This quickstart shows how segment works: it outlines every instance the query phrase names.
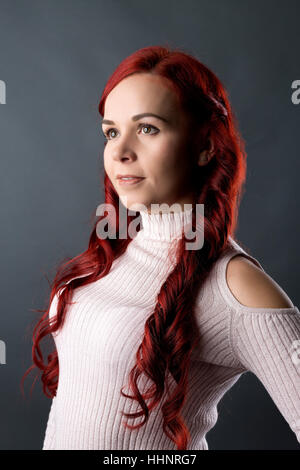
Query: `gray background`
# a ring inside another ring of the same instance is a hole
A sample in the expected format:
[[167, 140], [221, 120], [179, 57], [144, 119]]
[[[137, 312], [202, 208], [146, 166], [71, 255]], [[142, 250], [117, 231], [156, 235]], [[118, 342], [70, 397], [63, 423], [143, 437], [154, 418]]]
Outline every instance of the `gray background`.
[[[29, 394], [36, 372], [32, 372], [25, 381], [26, 401], [20, 391], [20, 379], [31, 363], [31, 337], [38, 315], [33, 309], [45, 308], [50, 290], [46, 276], [52, 280], [56, 265], [66, 256], [72, 257], [86, 249], [91, 227], [89, 220], [102, 200], [102, 161], [103, 143], [97, 106], [107, 79], [121, 60], [139, 48], [166, 42], [194, 54], [217, 74], [225, 86], [238, 117], [242, 134], [247, 143], [248, 171], [246, 191], [241, 206], [237, 236], [261, 262], [265, 269], [285, 290], [296, 305], [300, 307], [299, 286], [299, 146], [300, 106], [291, 102], [291, 82], [300, 78], [299, 41], [300, 4], [296, 1], [187, 0], [182, 1], [94, 1], [66, 0], [28, 1], [0, 1], [0, 79], [7, 83], [7, 103], [0, 106], [1, 181], [1, 297], [0, 337], [6, 344], [6, 364], [0, 365], [0, 449], [41, 449], [51, 401], [43, 395], [40, 381], [36, 382], [30, 399]], [[219, 405], [219, 420], [207, 437], [209, 449], [300, 449], [295, 436], [258, 379], [249, 372], [229, 391]]]

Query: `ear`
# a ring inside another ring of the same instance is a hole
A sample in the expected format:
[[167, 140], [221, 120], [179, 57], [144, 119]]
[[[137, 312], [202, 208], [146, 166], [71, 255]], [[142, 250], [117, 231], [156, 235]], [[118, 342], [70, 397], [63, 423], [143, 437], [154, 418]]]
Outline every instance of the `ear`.
[[209, 139], [209, 144], [210, 142], [209, 148], [202, 151], [199, 155], [198, 160], [198, 164], [199, 166], [203, 166], [207, 164], [213, 156], [214, 152], [214, 145], [210, 137]]

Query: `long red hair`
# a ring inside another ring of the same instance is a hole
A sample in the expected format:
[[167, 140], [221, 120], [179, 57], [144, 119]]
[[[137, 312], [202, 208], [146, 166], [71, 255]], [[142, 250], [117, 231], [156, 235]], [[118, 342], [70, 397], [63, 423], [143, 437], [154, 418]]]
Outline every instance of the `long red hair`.
[[[99, 112], [103, 117], [106, 98], [112, 89], [124, 78], [135, 73], [151, 73], [166, 78], [194, 127], [198, 141], [207, 149], [209, 136], [214, 143], [214, 157], [195, 175], [197, 191], [195, 202], [205, 206], [204, 223], [205, 238], [203, 247], [198, 250], [184, 250], [186, 241], [184, 234], [176, 247], [176, 265], [160, 289], [154, 311], [145, 322], [144, 337], [136, 353], [136, 362], [130, 373], [128, 383], [134, 395], [126, 395], [121, 388], [122, 395], [137, 401], [142, 410], [134, 414], [122, 412], [128, 419], [143, 416], [144, 420], [135, 426], [124, 423], [130, 430], [145, 425], [151, 411], [160, 401], [165, 389], [169, 392], [161, 408], [163, 416], [163, 430], [180, 451], [186, 449], [191, 435], [180, 413], [186, 396], [190, 358], [192, 351], [199, 339], [195, 320], [194, 307], [197, 293], [213, 265], [227, 245], [229, 235], [233, 236], [236, 226], [239, 205], [246, 173], [246, 155], [244, 143], [239, 133], [236, 119], [231, 108], [227, 94], [221, 82], [210, 69], [190, 54], [180, 49], [171, 49], [168, 45], [142, 48], [124, 59], [110, 77], [103, 91], [99, 105]], [[95, 218], [87, 249], [72, 259], [64, 260], [58, 268], [51, 286], [49, 305], [34, 328], [32, 352], [33, 365], [27, 370], [22, 379], [36, 366], [42, 371], [41, 378], [45, 395], [52, 399], [56, 394], [59, 377], [59, 360], [56, 348], [48, 357], [45, 364], [39, 342], [46, 336], [62, 328], [68, 307], [75, 289], [93, 282], [108, 274], [114, 260], [124, 253], [132, 238], [100, 239], [95, 228], [104, 215]], [[104, 169], [105, 202], [114, 206], [117, 217], [110, 221], [112, 229], [119, 233], [119, 197]], [[154, 384], [145, 391], [140, 391], [137, 384], [138, 378], [143, 372]], [[56, 294], [60, 294], [55, 318], [50, 323], [49, 312], [52, 300]], [[168, 385], [167, 374], [171, 374], [176, 384], [171, 394]], [[196, 230], [196, 214], [193, 205], [192, 228]], [[128, 215], [128, 226], [135, 217]], [[187, 143], [187, 152], [193, 151], [191, 145]]]

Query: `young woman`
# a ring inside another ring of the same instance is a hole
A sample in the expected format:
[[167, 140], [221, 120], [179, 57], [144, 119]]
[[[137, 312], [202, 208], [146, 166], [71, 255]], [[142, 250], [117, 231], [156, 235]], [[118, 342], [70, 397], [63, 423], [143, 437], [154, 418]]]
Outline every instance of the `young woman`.
[[[143, 48], [125, 59], [108, 80], [99, 103], [103, 132], [106, 138], [104, 153], [104, 176], [106, 212], [96, 219], [87, 250], [59, 268], [52, 285], [49, 307], [35, 327], [33, 339], [33, 366], [41, 369], [44, 392], [52, 400], [43, 449], [173, 449], [208, 450], [206, 434], [215, 425], [218, 415], [217, 404], [244, 372], [251, 371], [259, 378], [300, 442], [299, 360], [300, 312], [283, 290], [264, 270], [260, 262], [234, 239], [239, 204], [246, 172], [246, 154], [226, 92], [217, 76], [194, 57], [180, 50], [157, 46]], [[56, 348], [45, 363], [39, 346], [41, 338], [53, 334]], [[202, 223], [203, 244], [197, 249], [187, 249], [188, 229], [197, 234]], [[110, 235], [105, 237], [96, 225], [106, 217]], [[136, 228], [135, 237], [125, 232], [133, 222]], [[126, 222], [120, 222], [120, 207], [126, 209]], [[200, 217], [197, 207], [204, 207], [204, 216]]]

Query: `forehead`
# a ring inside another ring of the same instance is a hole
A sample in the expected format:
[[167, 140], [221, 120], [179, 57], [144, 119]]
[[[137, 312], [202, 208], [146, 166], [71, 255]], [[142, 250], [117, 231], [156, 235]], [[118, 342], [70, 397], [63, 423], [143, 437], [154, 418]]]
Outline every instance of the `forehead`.
[[179, 102], [177, 96], [170, 86], [167, 80], [162, 77], [148, 73], [138, 73], [125, 78], [110, 92], [106, 99], [104, 117], [115, 121], [129, 118], [133, 115], [146, 112], [161, 114], [166, 118], [174, 122], [182, 119], [183, 117]]

